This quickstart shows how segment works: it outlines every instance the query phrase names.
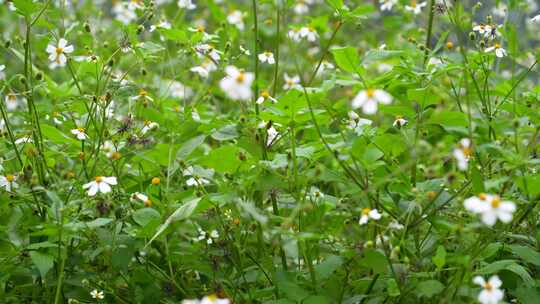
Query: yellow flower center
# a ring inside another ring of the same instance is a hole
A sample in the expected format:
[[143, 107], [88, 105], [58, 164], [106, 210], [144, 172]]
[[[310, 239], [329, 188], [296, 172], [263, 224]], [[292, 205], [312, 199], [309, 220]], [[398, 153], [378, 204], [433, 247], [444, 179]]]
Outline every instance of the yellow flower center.
[[472, 149], [467, 147], [463, 148], [462, 150], [465, 156], [469, 157], [472, 156]]
[[196, 28], [197, 32], [204, 33], [205, 31], [205, 27], [201, 25]]
[[368, 89], [367, 91], [367, 95], [370, 99], [371, 98], [375, 95], [375, 89]]
[[493, 286], [488, 282], [487, 281], [484, 285], [484, 289], [485, 289], [489, 291], [493, 289]]
[[7, 95], [9, 101], [11, 102], [15, 102], [16, 100], [17, 99], [15, 94], [11, 93], [9, 95], [8, 93], [8, 97]]
[[265, 55], [268, 57], [272, 56], [272, 53], [268, 51], [267, 52], [266, 50]]
[[494, 47], [497, 49], [501, 48], [501, 45], [498, 43], [496, 43]]
[[103, 181], [103, 177], [101, 176], [96, 176], [95, 178], [95, 182], [100, 183]]
[[16, 179], [15, 178], [13, 175], [7, 175], [6, 178], [7, 181], [11, 183], [12, 182]]
[[479, 199], [481, 200], [485, 200], [487, 199], [487, 195], [483, 193], [480, 193], [478, 196]]
[[265, 98], [269, 98], [270, 96], [269, 92], [265, 90], [265, 92], [264, 90], [261, 94], [261, 97]]
[[160, 179], [156, 177], [154, 177], [151, 181], [152, 185], [159, 185], [160, 183]]
[[57, 47], [56, 50], [56, 54], [59, 55], [63, 53], [64, 52], [64, 48]]
[[237, 77], [236, 76], [236, 80], [239, 84], [240, 83], [244, 82], [245, 78], [245, 74], [242, 72], [241, 71]]
[[500, 206], [501, 202], [500, 198], [497, 195], [496, 198], [495, 196], [491, 202], [491, 206], [494, 208], [498, 208]]
[[85, 131], [85, 129], [81, 127], [77, 127], [77, 129], [80, 133], [84, 133]]
[[362, 211], [362, 215], [368, 215], [371, 210], [370, 208], [363, 208]]
[[412, 0], [411, 3], [411, 7], [416, 8], [417, 6], [417, 2], [414, 0]]
[[212, 295], [207, 296], [208, 300], [212, 301], [213, 302], [218, 300], [218, 297], [214, 294], [210, 294]]
[[139, 94], [139, 96], [144, 97], [148, 95], [147, 91], [143, 90], [145, 89], [140, 89]]

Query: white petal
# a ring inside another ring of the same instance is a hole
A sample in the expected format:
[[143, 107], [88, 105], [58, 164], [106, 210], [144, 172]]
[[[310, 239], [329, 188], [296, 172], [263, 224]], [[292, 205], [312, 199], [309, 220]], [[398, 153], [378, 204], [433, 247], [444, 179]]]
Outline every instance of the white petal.
[[368, 99], [364, 104], [362, 107], [363, 113], [369, 115], [375, 114], [377, 111], [378, 106], [376, 101], [372, 99]]
[[103, 177], [103, 181], [110, 185], [117, 185], [117, 179], [118, 178], [110, 176], [112, 177]]
[[491, 210], [486, 210], [488, 211], [483, 212], [481, 218], [484, 224], [489, 225], [487, 226], [492, 226], [496, 223], [497, 217], [496, 213], [495, 212]]
[[87, 193], [89, 196], [93, 196], [96, 195], [97, 192], [99, 188], [98, 184], [94, 182], [94, 183], [91, 184], [90, 188]]
[[382, 90], [375, 90], [374, 94], [374, 98], [380, 103], [385, 104], [390, 104], [392, 101], [392, 96], [386, 92]]
[[112, 189], [111, 188], [106, 182], [102, 182], [100, 183], [99, 184], [99, 191], [102, 193], [107, 193], [111, 192]]

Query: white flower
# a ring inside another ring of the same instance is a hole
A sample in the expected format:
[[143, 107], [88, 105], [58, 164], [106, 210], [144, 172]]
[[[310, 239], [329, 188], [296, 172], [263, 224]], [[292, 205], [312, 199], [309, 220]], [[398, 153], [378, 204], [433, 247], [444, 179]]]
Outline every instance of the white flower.
[[215, 240], [219, 238], [219, 232], [216, 230], [212, 230], [210, 233], [206, 232], [200, 228], [197, 228], [199, 235], [198, 237], [193, 240], [198, 241], [206, 240], [206, 243], [209, 245], [213, 244]]
[[204, 58], [208, 55], [213, 61], [217, 62], [221, 59], [220, 54], [220, 52], [215, 49], [212, 45], [206, 44], [199, 44], [195, 46], [195, 49], [199, 58]]
[[313, 0], [297, 0], [295, 5], [294, 8], [294, 12], [297, 14], [301, 15], [305, 14], [309, 12], [309, 5], [313, 4]]
[[141, 133], [144, 134], [145, 134], [149, 131], [153, 130], [159, 127], [159, 124], [155, 122], [149, 121], [145, 121], [142, 130], [141, 128]]
[[178, 6], [178, 7], [187, 9], [188, 10], [192, 10], [196, 8], [196, 5], [191, 1], [193, 0], [178, 0], [177, 4]]
[[396, 118], [394, 122], [393, 121], [393, 126], [399, 128], [403, 127], [403, 126], [407, 125], [408, 121], [401, 116], [396, 116]]
[[405, 10], [412, 12], [416, 15], [420, 14], [422, 10], [422, 8], [426, 6], [428, 4], [425, 2], [417, 3], [417, 1], [416, 0], [412, 0], [410, 3], [410, 5], [406, 5], [405, 8]]
[[12, 111], [16, 110], [20, 103], [20, 99], [18, 98], [17, 94], [13, 93], [8, 93], [5, 97], [6, 108], [8, 111]]
[[481, 292], [478, 295], [478, 301], [482, 304], [498, 304], [504, 297], [504, 292], [499, 288], [503, 285], [501, 281], [497, 275], [494, 275], [489, 278], [490, 279], [486, 282], [484, 278], [480, 276], [476, 276], [473, 280], [474, 283], [481, 286], [482, 288]]
[[489, 226], [493, 226], [496, 222], [498, 218], [502, 223], [509, 223], [513, 217], [513, 212], [517, 209], [514, 203], [510, 201], [501, 201], [500, 197], [496, 195], [486, 194], [479, 194], [478, 196], [474, 196], [469, 198], [464, 201], [464, 205], [467, 210], [476, 214], [479, 214], [483, 223]]
[[388, 226], [389, 229], [397, 230], [401, 230], [405, 228], [404, 225], [400, 224], [397, 220], [394, 220], [390, 222]]
[[531, 17], [531, 22], [533, 23], [540, 24], [540, 14], [535, 16], [532, 18]]
[[102, 146], [101, 149], [101, 150], [105, 155], [108, 158], [113, 158], [117, 153], [117, 149], [118, 149], [112, 141], [105, 141]]
[[191, 68], [190, 71], [199, 74], [199, 76], [204, 78], [208, 78], [210, 72], [217, 70], [217, 66], [210, 60], [208, 59], [204, 61], [203, 61], [200, 66], [196, 66]]
[[270, 96], [269, 92], [267, 90], [263, 90], [258, 99], [256, 101], [257, 104], [262, 104], [264, 101], [269, 100], [273, 103], [277, 103], [277, 101], [274, 97]]
[[285, 82], [283, 86], [284, 91], [285, 90], [296, 89], [300, 89], [302, 88], [300, 84], [300, 77], [297, 75], [291, 77], [286, 73], [284, 73], [284, 78]]
[[220, 88], [227, 94], [230, 99], [235, 100], [249, 100], [252, 96], [251, 85], [254, 79], [253, 73], [245, 72], [239, 69], [234, 66], [228, 66], [224, 69], [227, 75], [220, 81]]
[[274, 64], [275, 62], [274, 54], [272, 52], [266, 51], [258, 55], [259, 60], [264, 63], [265, 62], [267, 62], [269, 64]]
[[379, 103], [384, 104], [390, 104], [392, 101], [392, 96], [384, 90], [376, 89], [370, 89], [366, 90], [363, 90], [358, 93], [352, 101], [352, 108], [355, 109], [362, 108], [363, 113], [368, 115], [375, 114], [377, 111]]
[[130, 99], [134, 101], [140, 100], [143, 102], [153, 102], [154, 100], [153, 98], [149, 96], [148, 92], [144, 89], [141, 88], [139, 91], [138, 95], [132, 96]]
[[169, 88], [170, 89], [170, 93], [172, 97], [181, 99], [188, 98], [191, 96], [193, 92], [192, 89], [177, 81], [172, 81]]
[[299, 33], [301, 38], [304, 38], [311, 42], [315, 42], [317, 40], [318, 36], [317, 32], [316, 31], [313, 27], [302, 27]]
[[470, 139], [466, 138], [464, 138], [460, 140], [458, 147], [453, 150], [453, 155], [457, 162], [458, 169], [462, 171], [466, 171], [468, 167], [468, 163], [472, 154], [471, 143]]
[[490, 52], [495, 51], [495, 55], [500, 58], [502, 58], [506, 56], [507, 54], [506, 50], [504, 48], [503, 49], [499, 43], [496, 43], [494, 46], [486, 48], [485, 51], [486, 53]]
[[16, 183], [17, 177], [13, 175], [7, 175], [5, 176], [0, 176], [0, 188], [4, 188], [6, 191], [10, 192], [14, 189], [18, 188], [20, 186]]
[[315, 187], [311, 187], [310, 192], [308, 198], [312, 200], [313, 201], [318, 201], [324, 198], [325, 194], [321, 192], [319, 188]]
[[299, 29], [291, 29], [290, 31], [289, 29], [288, 36], [289, 38], [296, 42], [300, 41], [301, 37], [302, 38], [301, 34], [301, 30]]
[[428, 66], [437, 66], [443, 64], [442, 60], [439, 58], [434, 57], [430, 57], [430, 59], [428, 61]]
[[474, 26], [473, 27], [473, 31], [477, 32], [482, 35], [485, 35], [492, 31], [492, 27], [489, 25], [482, 24], [478, 24]]
[[56, 46], [52, 44], [49, 44], [46, 49], [46, 52], [49, 53], [49, 59], [51, 62], [49, 66], [51, 69], [55, 69], [57, 67], [64, 67], [67, 61], [67, 57], [66, 54], [72, 53], [74, 51], [74, 47], [72, 45], [68, 45], [68, 41], [63, 38], [61, 38]]
[[77, 127], [79, 128], [73, 129], [72, 128], [71, 133], [76, 136], [77, 139], [82, 141], [88, 139], [88, 137], [86, 133], [85, 134], [85, 129], [81, 127]]
[[266, 143], [269, 148], [280, 136], [280, 133], [275, 129], [273, 125], [271, 127], [267, 129], [267, 141]]
[[0, 80], [3, 80], [5, 78], [5, 74], [4, 71], [6, 67], [5, 65], [0, 65]]
[[359, 135], [361, 135], [363, 131], [364, 127], [364, 126], [373, 124], [372, 123], [372, 121], [368, 119], [360, 118], [360, 117], [357, 113], [353, 111], [349, 111], [348, 113], [349, 119], [348, 124], [348, 128], [352, 130]]
[[156, 24], [151, 26], [149, 30], [151, 32], [155, 31], [157, 29], [171, 29], [172, 25], [166, 20], [161, 20]]
[[137, 9], [142, 9], [144, 4], [142, 0], [129, 0], [131, 1], [127, 4], [129, 9], [133, 11]]
[[142, 193], [136, 192], [131, 195], [131, 200], [134, 201], [139, 201], [143, 203], [144, 203], [144, 205], [148, 207], [152, 206], [152, 202], [147, 195], [146, 195]]
[[33, 141], [33, 140], [30, 135], [26, 135], [28, 136], [24, 136], [20, 138], [15, 141], [15, 144], [28, 143], [32, 143]]
[[[190, 187], [192, 186], [196, 186], [210, 184], [210, 182], [208, 179], [198, 176], [195, 172], [195, 168], [192, 166], [188, 166], [188, 167], [184, 169], [182, 173], [184, 175], [182, 176], [191, 177], [186, 180], [186, 185]], [[213, 171], [209, 171], [209, 173], [213, 174]]]
[[90, 196], [95, 196], [98, 192], [105, 193], [103, 194], [108, 193], [112, 191], [111, 186], [117, 185], [117, 181], [116, 177], [110, 176], [112, 177], [97, 176], [94, 181], [92, 181], [83, 185], [83, 189], [88, 189], [87, 195]]
[[219, 298], [215, 295], [208, 295], [210, 296], [206, 296], [201, 299], [200, 304], [230, 304], [230, 300], [228, 299], [221, 299]]
[[243, 31], [245, 27], [243, 20], [244, 16], [242, 12], [238, 10], [233, 10], [227, 17], [227, 22], [232, 25], [234, 25], [239, 29], [237, 30]]
[[127, 25], [137, 18], [137, 15], [134, 10], [130, 9], [128, 4], [124, 2], [118, 1], [113, 5], [112, 12], [114, 13], [116, 20], [117, 20], [126, 25]]
[[97, 299], [99, 300], [104, 299], [104, 293], [103, 291], [99, 291], [95, 289], [94, 290], [90, 292], [90, 294], [93, 299]]
[[392, 10], [393, 6], [397, 4], [398, 2], [398, 0], [379, 0], [380, 6], [381, 11], [388, 11]]
[[382, 216], [377, 209], [363, 208], [361, 214], [361, 216], [359, 222], [360, 225], [364, 225], [368, 223], [369, 219], [371, 219], [377, 221], [382, 217]]

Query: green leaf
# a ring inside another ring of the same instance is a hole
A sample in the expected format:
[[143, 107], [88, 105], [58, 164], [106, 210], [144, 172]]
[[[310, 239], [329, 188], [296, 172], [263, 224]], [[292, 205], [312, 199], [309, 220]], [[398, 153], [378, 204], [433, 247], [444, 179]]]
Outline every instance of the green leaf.
[[[166, 230], [171, 223], [178, 221], [184, 220], [190, 217], [194, 212], [197, 208], [201, 200], [200, 196], [199, 198], [195, 198], [183, 204], [172, 213], [166, 220], [162, 225], [160, 225], [158, 229], [154, 235], [150, 240], [145, 246], [145, 248], [150, 244], [162, 233]], [[205, 206], [207, 207], [197, 209], [200, 211], [202, 211], [210, 206]]]
[[42, 278], [46, 277], [45, 276], [53, 266], [54, 264], [54, 259], [51, 255], [45, 254], [35, 251], [31, 251], [29, 254], [31, 259], [34, 264], [38, 269]]
[[134, 221], [141, 226], [144, 227], [153, 221], [158, 220], [162, 217], [161, 216], [159, 212], [152, 208], [143, 208], [134, 212], [132, 215]]
[[527, 246], [517, 245], [508, 245], [504, 248], [509, 248], [512, 253], [527, 262], [537, 266], [540, 266], [540, 253], [536, 250], [532, 248]]
[[213, 133], [211, 135], [212, 138], [221, 141], [231, 140], [236, 138], [238, 137], [238, 133], [236, 129], [236, 125], [226, 125], [221, 128]]
[[364, 256], [360, 261], [360, 265], [370, 269], [376, 274], [379, 273], [386, 273], [388, 264], [386, 257], [381, 253], [379, 251], [373, 250], [367, 250], [364, 255]]
[[389, 296], [392, 297], [396, 297], [400, 295], [401, 293], [395, 279], [391, 278], [392, 279], [387, 280], [387, 291]]
[[477, 273], [481, 275], [492, 274], [496, 273], [502, 270], [507, 270], [513, 272], [521, 277], [521, 278], [525, 284], [530, 286], [535, 285], [534, 280], [524, 267], [518, 264], [513, 260], [500, 260], [489, 264], [477, 271]]
[[219, 148], [212, 150], [208, 155], [201, 159], [201, 164], [210, 168], [213, 168], [216, 172], [221, 173], [232, 173], [236, 171], [242, 162], [238, 156], [240, 149], [236, 146], [230, 145], [228, 146], [223, 146]]
[[446, 129], [454, 127], [465, 127], [468, 125], [466, 113], [451, 111], [444, 110], [433, 113], [426, 123], [431, 124], [438, 124], [442, 126], [442, 127]]
[[23, 16], [30, 17], [30, 15], [38, 10], [38, 6], [34, 1], [28, 0], [13, 0], [13, 4], [15, 5], [17, 12], [23, 15]]
[[415, 291], [418, 296], [420, 297], [424, 297], [431, 298], [435, 295], [439, 294], [440, 293], [444, 290], [444, 285], [440, 282], [436, 280], [427, 280], [429, 281], [424, 281], [418, 284], [418, 285]]
[[317, 276], [317, 278], [323, 279], [327, 278], [343, 264], [343, 258], [339, 256], [331, 255], [330, 255], [321, 263], [317, 265], [316, 265], [315, 269]]
[[446, 255], [447, 253], [444, 247], [445, 246], [439, 245], [436, 252], [435, 256], [433, 256], [432, 260], [440, 272], [440, 270], [445, 265], [446, 261]]
[[333, 48], [331, 51], [338, 66], [343, 70], [348, 72], [352, 72], [356, 73], [358, 71], [360, 60], [356, 49], [352, 47], [348, 46], [344, 47]]
[[176, 157], [180, 159], [184, 159], [188, 156], [198, 147], [203, 143], [206, 137], [205, 135], [200, 135], [198, 136], [193, 138], [187, 141], [181, 146], [176, 155]]
[[104, 226], [108, 224], [113, 221], [113, 219], [107, 218], [99, 218], [89, 222], [86, 222], [86, 225], [91, 229], [93, 229]]

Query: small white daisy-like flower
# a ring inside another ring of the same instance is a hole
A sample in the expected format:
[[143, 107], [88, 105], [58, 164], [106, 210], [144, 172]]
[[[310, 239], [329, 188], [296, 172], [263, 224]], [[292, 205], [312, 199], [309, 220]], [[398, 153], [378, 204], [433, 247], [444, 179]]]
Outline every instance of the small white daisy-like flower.
[[273, 103], [277, 103], [277, 101], [274, 97], [270, 96], [269, 92], [267, 90], [263, 90], [265, 91], [262, 91], [259, 97], [256, 101], [257, 104], [262, 104], [264, 101], [269, 100]]
[[381, 11], [391, 11], [394, 5], [396, 5], [398, 2], [398, 0], [379, 0], [380, 6]]
[[505, 49], [498, 43], [494, 44], [496, 45], [486, 48], [485, 51], [486, 53], [491, 52], [495, 52], [496, 57], [501, 58], [502, 58], [508, 55]]
[[500, 289], [502, 282], [497, 275], [493, 276], [492, 275], [486, 283], [485, 279], [483, 277], [479, 276], [474, 277], [473, 282], [478, 285], [482, 287], [482, 289], [478, 295], [478, 301], [482, 304], [497, 304], [504, 299], [504, 291]]
[[6, 191], [10, 192], [13, 190], [18, 188], [19, 186], [17, 182], [16, 183], [17, 177], [14, 175], [4, 175], [6, 176], [0, 175], [0, 188], [4, 188]]
[[288, 37], [292, 40], [296, 42], [300, 41], [302, 37], [301, 34], [301, 29], [290, 29], [288, 33]]
[[481, 35], [485, 35], [489, 33], [492, 29], [493, 28], [489, 25], [483, 24], [478, 24], [473, 26], [473, 31], [477, 32]]
[[361, 212], [361, 216], [359, 220], [359, 224], [362, 225], [364, 225], [368, 223], [370, 219], [377, 221], [381, 219], [382, 215], [377, 209], [363, 208]]
[[149, 96], [149, 94], [146, 90], [141, 88], [139, 91], [138, 95], [132, 96], [130, 99], [134, 101], [151, 102], [155, 101], [154, 100], [153, 98]]
[[105, 295], [104, 297], [104, 293], [103, 291], [99, 291], [96, 289], [95, 289], [91, 291], [90, 294], [93, 299], [96, 299], [100, 300], [104, 299]]
[[405, 10], [409, 11], [416, 15], [420, 14], [422, 10], [422, 8], [426, 6], [428, 4], [425, 2], [417, 3], [417, 1], [415, 0], [411, 0], [410, 4], [405, 6]]
[[215, 49], [212, 45], [208, 44], [199, 44], [195, 46], [195, 49], [199, 58], [205, 58], [206, 56], [210, 57], [213, 61], [217, 62], [221, 59], [219, 51]]
[[231, 303], [229, 299], [223, 299], [219, 298], [215, 295], [210, 295], [202, 298], [199, 304], [229, 304]]
[[184, 169], [182, 173], [184, 177], [189, 177], [186, 181], [186, 185], [190, 187], [195, 186], [211, 184], [209, 183], [211, 182], [207, 179], [199, 176], [195, 173], [195, 168], [192, 166], [188, 166], [188, 167]]
[[81, 127], [77, 127], [77, 128], [71, 130], [71, 133], [76, 136], [77, 139], [82, 141], [88, 139], [88, 135], [85, 133], [85, 129]]
[[95, 180], [90, 182], [83, 185], [83, 189], [88, 189], [87, 194], [89, 196], [94, 196], [99, 192], [105, 194], [111, 192], [112, 190], [111, 186], [117, 185], [117, 178], [112, 176], [110, 177], [98, 176], [93, 179]]
[[115, 15], [115, 19], [119, 21], [125, 25], [127, 25], [137, 18], [137, 13], [133, 10], [129, 9], [128, 4], [128, 3], [120, 1], [118, 1], [113, 5], [112, 10], [113, 14]]
[[157, 122], [147, 121], [149, 120], [145, 121], [140, 133], [145, 134], [150, 131], [155, 129], [159, 128], [159, 124]]
[[363, 113], [368, 115], [375, 114], [378, 109], [378, 104], [384, 104], [386, 105], [392, 103], [392, 96], [384, 90], [376, 89], [367, 89], [359, 92], [352, 101], [352, 108], [355, 109], [362, 108]]
[[315, 201], [319, 201], [323, 199], [325, 195], [321, 192], [319, 188], [315, 187], [311, 187], [308, 197], [310, 200]]
[[318, 35], [316, 31], [313, 27], [302, 27], [300, 30], [300, 37], [303, 38], [304, 38], [311, 42], [315, 42], [317, 40], [318, 36]]
[[300, 89], [302, 88], [300, 84], [300, 77], [297, 75], [291, 77], [286, 73], [284, 73], [284, 82], [283, 89], [285, 90], [296, 89]]
[[73, 53], [74, 49], [73, 45], [68, 45], [68, 41], [62, 37], [58, 42], [57, 45], [49, 44], [46, 49], [46, 52], [49, 53], [49, 59], [51, 62], [49, 66], [52, 69], [65, 66], [67, 59], [67, 54]]
[[269, 64], [275, 64], [275, 60], [274, 55], [273, 53], [269, 51], [265, 51], [265, 52], [258, 54], [258, 57], [261, 62], [266, 62]]
[[401, 116], [396, 116], [396, 118], [393, 123], [393, 126], [397, 128], [400, 128], [408, 124], [408, 120], [407, 120]]
[[368, 119], [361, 118], [357, 113], [353, 111], [349, 111], [348, 114], [349, 119], [347, 127], [352, 130], [359, 135], [361, 135], [365, 126], [368, 126], [372, 124], [372, 121]]
[[20, 138], [15, 141], [15, 144], [28, 143], [32, 143], [33, 141], [33, 140], [30, 135], [26, 135], [28, 136], [24, 136]]
[[141, 0], [130, 0], [127, 5], [128, 5], [128, 9], [133, 10], [133, 11], [137, 9], [142, 9], [144, 6], [144, 2]]
[[118, 148], [112, 141], [108, 140], [104, 142], [101, 148], [101, 152], [103, 152], [107, 158], [111, 158], [115, 157], [115, 154], [118, 155]]
[[235, 100], [249, 100], [252, 96], [251, 85], [254, 79], [253, 73], [247, 72], [240, 70], [234, 66], [227, 66], [225, 69], [226, 75], [219, 83], [220, 87], [227, 95], [230, 99]]
[[217, 230], [213, 230], [209, 233], [205, 231], [200, 228], [197, 228], [197, 229], [199, 233], [198, 237], [193, 240], [197, 241], [201, 241], [205, 240], [208, 245], [210, 245], [214, 243], [219, 237], [219, 233]]
[[190, 71], [199, 74], [200, 77], [204, 78], [208, 78], [210, 73], [211, 72], [217, 70], [217, 66], [211, 60], [207, 59], [201, 63], [201, 65], [190, 68]]
[[18, 95], [12, 92], [6, 95], [4, 99], [5, 100], [6, 108], [8, 111], [12, 111], [16, 110], [21, 103], [22, 100], [18, 97]]
[[540, 14], [538, 15], [537, 15], [533, 17], [532, 17], [530, 21], [533, 23], [540, 24]]
[[157, 29], [171, 29], [172, 27], [171, 23], [166, 20], [161, 20], [156, 24], [151, 26], [149, 30], [149, 32], [153, 32]]
[[131, 195], [131, 200], [134, 201], [139, 201], [143, 203], [147, 207], [151, 207], [153, 202], [152, 202], [148, 196], [142, 193], [136, 192]]
[[182, 99], [189, 98], [193, 93], [192, 89], [177, 81], [172, 81], [169, 87], [170, 93], [171, 96], [175, 98]]
[[313, 0], [298, 0], [295, 5], [294, 8], [294, 12], [299, 15], [301, 15], [305, 14], [309, 12], [309, 5], [313, 4]]
[[453, 155], [457, 162], [458, 169], [462, 171], [466, 171], [468, 167], [468, 163], [472, 155], [471, 141], [467, 138], [464, 138], [459, 141], [458, 147], [453, 150]]
[[183, 8], [188, 10], [192, 10], [196, 8], [196, 5], [191, 1], [193, 0], [178, 0], [177, 4], [179, 8]]
[[244, 16], [244, 15], [241, 11], [237, 10], [235, 10], [228, 14], [227, 18], [227, 22], [232, 25], [236, 26], [238, 30], [242, 31], [245, 29], [245, 25], [243, 20]]
[[464, 201], [465, 208], [472, 213], [479, 214], [483, 223], [489, 226], [492, 226], [499, 220], [504, 223], [509, 223], [513, 217], [513, 212], [517, 209], [514, 203], [510, 201], [502, 201], [498, 195], [484, 194], [483, 193], [476, 196], [470, 197]]

